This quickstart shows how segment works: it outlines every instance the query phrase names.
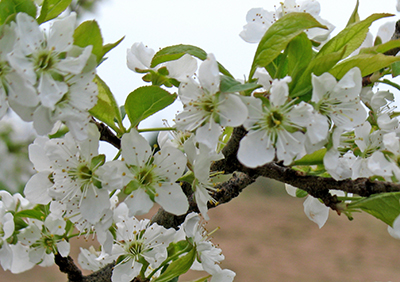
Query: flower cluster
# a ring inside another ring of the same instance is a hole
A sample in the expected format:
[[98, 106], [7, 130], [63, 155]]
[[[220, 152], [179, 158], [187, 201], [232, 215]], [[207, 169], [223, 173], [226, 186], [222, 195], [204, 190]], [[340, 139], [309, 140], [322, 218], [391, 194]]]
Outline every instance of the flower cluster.
[[87, 137], [86, 128], [90, 118], [88, 111], [97, 103], [97, 87], [94, 81], [96, 62], [92, 53], [92, 45], [84, 48], [73, 45], [73, 36], [76, 20], [76, 14], [72, 13], [62, 19], [54, 20], [48, 33], [41, 29], [36, 20], [24, 13], [18, 13], [14, 22], [3, 26], [3, 33], [0, 39], [1, 52], [0, 57], [0, 77], [1, 81], [0, 88], [0, 117], [4, 116], [9, 105], [24, 121], [33, 121], [34, 127], [38, 134], [43, 135], [51, 132], [56, 122], [61, 121], [65, 123], [74, 136], [82, 140]]

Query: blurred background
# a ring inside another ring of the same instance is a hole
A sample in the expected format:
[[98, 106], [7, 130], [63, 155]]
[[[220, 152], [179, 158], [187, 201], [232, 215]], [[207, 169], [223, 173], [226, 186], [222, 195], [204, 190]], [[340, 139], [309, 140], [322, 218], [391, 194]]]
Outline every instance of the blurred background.
[[[303, 200], [287, 196], [283, 185], [266, 179], [259, 179], [257, 183], [247, 188], [238, 198], [211, 211], [207, 229], [211, 231], [219, 226], [220, 230], [213, 234], [213, 242], [221, 247], [226, 258], [221, 267], [234, 270], [237, 274], [235, 281], [242, 282], [253, 281], [400, 281], [400, 241], [390, 237], [385, 224], [366, 214], [355, 214], [353, 222], [332, 212], [325, 226], [321, 229], [307, 218], [303, 211]], [[77, 5], [76, 0], [71, 9], [78, 12], [80, 21], [96, 19], [102, 31], [104, 43], [114, 42], [125, 36], [123, 42], [108, 54], [108, 59], [98, 68], [98, 73], [116, 96], [121, 106], [130, 92], [144, 84], [139, 75], [126, 68], [126, 51], [134, 42], [142, 42], [154, 50], [179, 43], [195, 45], [213, 54], [237, 79], [242, 79], [248, 74], [257, 45], [244, 42], [239, 36], [245, 21], [247, 11], [257, 6], [274, 12], [274, 5], [279, 5], [279, 0], [216, 1], [206, 0], [172, 0], [168, 1], [154, 0], [145, 1], [127, 0], [86, 0]], [[14, 192], [21, 191], [25, 182], [33, 172], [27, 157], [26, 145], [34, 139], [34, 134], [27, 125], [12, 118], [0, 121], [0, 189], [7, 189]], [[357, 0], [321, 0], [321, 16], [336, 26], [333, 35], [344, 28]], [[395, 22], [398, 18], [395, 0], [360, 0], [359, 14], [361, 19], [378, 12], [394, 13], [394, 17], [377, 21], [370, 29], [375, 36], [379, 26], [388, 21]], [[67, 281], [66, 277], [55, 266], [48, 268], [36, 267], [32, 270], [17, 276], [0, 270], [0, 281]], [[142, 128], [162, 125], [161, 119], [171, 120], [180, 107], [177, 103], [141, 123]], [[71, 255], [76, 261], [80, 246], [87, 247], [94, 243], [80, 238], [70, 243], [73, 248]], [[191, 273], [180, 280], [185, 281], [202, 276], [202, 273]], [[101, 149], [112, 155], [114, 150], [104, 144]], [[148, 217], [155, 213], [155, 207]]]

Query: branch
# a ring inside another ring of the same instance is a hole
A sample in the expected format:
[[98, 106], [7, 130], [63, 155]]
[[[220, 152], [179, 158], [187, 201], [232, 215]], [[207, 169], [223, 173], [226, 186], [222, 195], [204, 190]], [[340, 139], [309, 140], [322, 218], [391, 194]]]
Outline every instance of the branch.
[[111, 130], [108, 126], [103, 123], [96, 121], [93, 117], [91, 121], [92, 122], [97, 126], [100, 133], [100, 140], [105, 141], [114, 146], [115, 148], [120, 149], [121, 147], [121, 141]]

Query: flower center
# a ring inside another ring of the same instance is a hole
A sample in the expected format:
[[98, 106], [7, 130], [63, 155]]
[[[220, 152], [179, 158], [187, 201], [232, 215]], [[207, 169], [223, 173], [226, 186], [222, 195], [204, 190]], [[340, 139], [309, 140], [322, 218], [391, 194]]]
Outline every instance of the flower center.
[[131, 242], [131, 243], [128, 247], [128, 252], [132, 257], [136, 258], [143, 252], [144, 248], [144, 246], [142, 242], [134, 241], [135, 242]]
[[284, 121], [284, 116], [280, 113], [277, 111], [271, 111], [270, 114], [265, 116], [265, 125], [266, 125], [270, 128], [277, 128], [281, 126], [283, 119]]
[[57, 63], [58, 61], [56, 54], [50, 50], [42, 50], [34, 59], [35, 70], [39, 72], [46, 72], [52, 70]]

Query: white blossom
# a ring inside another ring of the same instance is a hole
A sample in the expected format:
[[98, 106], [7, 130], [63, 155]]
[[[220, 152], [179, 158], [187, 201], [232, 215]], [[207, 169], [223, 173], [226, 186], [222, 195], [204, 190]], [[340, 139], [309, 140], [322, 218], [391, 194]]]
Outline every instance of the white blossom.
[[[305, 136], [304, 132], [309, 123], [313, 110], [312, 106], [303, 102], [295, 105], [293, 100], [288, 100], [289, 92], [287, 84], [291, 81], [290, 76], [280, 80], [274, 80], [270, 92], [269, 103], [262, 103], [262, 99], [257, 99], [250, 97], [245, 100], [247, 103], [249, 116], [243, 125], [248, 131], [247, 135], [240, 141], [238, 153], [238, 158], [240, 162], [249, 167], [255, 167], [260, 166], [272, 161], [277, 157], [278, 160], [283, 160], [286, 165], [291, 163], [293, 159], [304, 154], [304, 146]], [[309, 137], [313, 138], [311, 134]]]
[[116, 235], [117, 233], [116, 243], [113, 248], [113, 255], [117, 260], [115, 267], [114, 267], [111, 280], [114, 282], [120, 282], [131, 281], [134, 277], [138, 276], [143, 265], [139, 260], [143, 259], [148, 262], [151, 267], [155, 269], [168, 257], [167, 248], [174, 238], [175, 230], [173, 229], [167, 229], [155, 223], [151, 224], [149, 220], [142, 220], [140, 221], [133, 217], [121, 217], [119, 222], [116, 223]]
[[360, 101], [360, 94], [362, 86], [362, 80], [361, 71], [356, 67], [350, 70], [337, 82], [335, 77], [328, 73], [325, 73], [318, 77], [313, 74], [312, 77], [313, 92], [311, 101], [315, 103], [315, 107], [320, 113], [329, 117], [333, 121], [336, 126], [341, 127], [345, 129], [349, 129], [360, 124], [366, 120], [367, 113], [364, 107]]
[[153, 155], [153, 151], [148, 143], [136, 130], [132, 129], [130, 133], [125, 134], [122, 138], [121, 144], [122, 154], [122, 161], [116, 161], [109, 164], [118, 166], [118, 173], [122, 179], [123, 191], [127, 196], [125, 200], [130, 212], [129, 216], [145, 214], [150, 210], [154, 202], [158, 203], [168, 212], [178, 215], [184, 214], [188, 208], [188, 201], [180, 186], [176, 181], [183, 173], [186, 166], [186, 158], [180, 150], [172, 147], [164, 147]]
[[180, 84], [178, 95], [184, 106], [184, 110], [176, 116], [176, 125], [178, 130], [187, 131], [195, 131], [197, 141], [206, 145], [211, 149], [215, 149], [222, 131], [222, 126], [230, 126], [235, 127], [241, 125], [247, 117], [247, 109], [238, 95], [219, 92], [220, 80], [218, 65], [216, 60], [213, 54], [209, 54], [206, 60], [200, 65], [198, 77], [200, 84], [191, 78]]

